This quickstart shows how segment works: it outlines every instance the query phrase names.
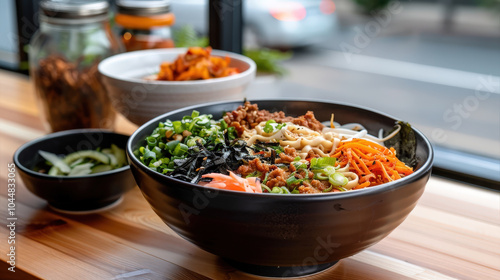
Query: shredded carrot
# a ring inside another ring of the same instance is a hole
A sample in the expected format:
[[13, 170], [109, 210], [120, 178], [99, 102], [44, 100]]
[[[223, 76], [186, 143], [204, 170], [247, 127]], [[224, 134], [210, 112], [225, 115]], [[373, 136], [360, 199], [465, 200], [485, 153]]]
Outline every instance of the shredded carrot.
[[413, 169], [407, 166], [396, 157], [396, 151], [392, 148], [387, 148], [381, 145], [371, 141], [363, 139], [353, 139], [350, 141], [342, 141], [334, 152], [332, 156], [337, 158], [338, 167], [344, 167], [349, 163], [349, 171], [356, 173], [358, 175], [360, 184], [353, 189], [365, 188], [369, 186], [375, 186], [398, 179], [413, 173]]
[[[362, 161], [360, 157], [365, 157], [365, 158], [365, 159], [369, 159], [370, 158], [366, 158], [367, 157], [365, 154], [363, 154], [355, 149], [354, 150], [353, 157], [354, 157], [362, 168], [364, 172], [363, 174], [369, 174], [370, 172], [370, 171], [363, 160]], [[362, 173], [361, 171], [360, 173]]]
[[359, 186], [357, 186], [352, 189], [360, 189], [368, 187], [370, 184], [370, 183], [371, 182], [367, 181], [363, 183], [358, 185]]
[[160, 70], [156, 80], [175, 81], [196, 80], [218, 78], [228, 76], [239, 73], [237, 69], [233, 67], [229, 67], [230, 61], [230, 57], [219, 57], [211, 56], [212, 47], [208, 47], [204, 48], [200, 47], [190, 47], [185, 54], [181, 54], [174, 62], [163, 62], [160, 66]]
[[231, 174], [227, 175], [217, 173], [213, 173], [202, 175], [202, 178], [212, 178], [212, 181], [204, 185], [204, 186], [222, 189], [239, 191], [253, 193], [262, 193], [262, 189], [259, 178], [253, 177], [244, 178], [240, 177], [232, 172], [228, 172]]

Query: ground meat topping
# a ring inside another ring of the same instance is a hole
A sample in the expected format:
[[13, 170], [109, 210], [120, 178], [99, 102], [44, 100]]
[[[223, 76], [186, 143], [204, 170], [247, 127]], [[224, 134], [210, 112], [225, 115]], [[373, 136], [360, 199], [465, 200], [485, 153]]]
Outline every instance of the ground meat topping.
[[308, 111], [305, 115], [299, 117], [292, 120], [292, 123], [306, 127], [307, 127], [315, 131], [321, 131], [325, 127], [324, 126], [321, 122], [316, 119], [312, 111]]
[[[318, 193], [330, 187], [328, 181], [321, 181], [313, 179], [315, 174], [312, 171], [304, 169], [297, 169], [294, 163], [294, 158], [297, 154], [296, 148], [286, 147], [283, 152], [280, 153], [276, 161], [280, 166], [263, 162], [261, 158], [256, 158], [251, 160], [246, 164], [239, 167], [235, 172], [244, 178], [248, 176], [257, 177], [269, 188], [278, 187], [287, 187], [291, 192], [295, 189], [299, 191], [299, 193]], [[291, 185], [286, 184], [289, 177], [293, 176], [298, 179], [302, 182]], [[267, 153], [262, 154], [267, 156]]]
[[306, 127], [316, 131], [320, 131], [325, 127], [322, 123], [316, 119], [312, 111], [308, 111], [305, 115], [295, 118], [288, 116], [282, 111], [272, 113], [266, 110], [259, 110], [257, 104], [251, 104], [248, 100], [245, 104], [240, 106], [235, 110], [231, 112], [227, 112], [223, 118], [226, 123], [231, 126], [234, 126], [239, 136], [244, 130], [244, 128], [251, 129], [253, 128], [263, 121], [273, 120], [278, 123], [289, 122]]
[[[270, 148], [265, 149], [261, 151], [256, 150], [257, 158], [251, 160], [246, 164], [239, 167], [235, 172], [244, 178], [249, 176], [254, 177], [258, 177], [265, 186], [270, 189], [277, 187], [286, 187], [290, 192], [297, 191], [300, 193], [319, 193], [330, 187], [328, 181], [321, 181], [313, 179], [314, 173], [306, 169], [301, 168], [297, 169], [296, 163], [296, 159], [299, 154], [295, 147], [286, 146], [278, 153]], [[324, 125], [316, 119], [312, 111], [308, 111], [305, 115], [300, 116], [296, 118], [292, 117], [287, 117], [283, 111], [272, 113], [266, 110], [260, 110], [256, 104], [246, 103], [240, 106], [234, 111], [226, 113], [223, 119], [229, 126], [234, 127], [240, 137], [245, 130], [252, 129], [262, 122], [273, 120], [278, 123], [289, 122], [299, 126], [303, 126], [315, 131], [322, 131]], [[309, 150], [307, 158], [319, 157], [313, 150]], [[293, 175], [296, 180], [291, 180]]]

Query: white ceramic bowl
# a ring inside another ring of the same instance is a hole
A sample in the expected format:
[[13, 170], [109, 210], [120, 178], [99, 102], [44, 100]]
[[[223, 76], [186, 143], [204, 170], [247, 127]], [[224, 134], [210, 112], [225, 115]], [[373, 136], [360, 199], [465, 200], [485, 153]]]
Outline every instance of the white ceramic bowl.
[[111, 98], [112, 104], [116, 110], [122, 114], [133, 123], [140, 125], [157, 116], [178, 108], [215, 101], [241, 100], [245, 98], [244, 89], [255, 78], [256, 65], [250, 58], [234, 53], [217, 50], [212, 51], [212, 56], [231, 57], [230, 66], [238, 69], [241, 73], [226, 77], [206, 80], [186, 81], [163, 81], [145, 80], [144, 77], [158, 73], [160, 64], [166, 61], [173, 61], [181, 54], [186, 52], [187, 48], [172, 48], [168, 49], [144, 50], [118, 54], [105, 59], [99, 64], [98, 69], [102, 76], [103, 82]]

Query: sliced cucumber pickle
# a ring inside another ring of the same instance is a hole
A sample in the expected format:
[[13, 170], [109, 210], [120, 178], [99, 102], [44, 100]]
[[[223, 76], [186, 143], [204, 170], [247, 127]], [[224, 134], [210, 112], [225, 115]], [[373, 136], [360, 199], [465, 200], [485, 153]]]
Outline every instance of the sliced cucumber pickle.
[[81, 176], [108, 171], [121, 167], [128, 164], [126, 158], [125, 151], [112, 143], [110, 148], [91, 150], [85, 150], [72, 153], [66, 156], [59, 156], [49, 152], [39, 151], [39, 154], [46, 160], [46, 164], [50, 167], [47, 174], [54, 176]]
[[98, 173], [112, 170], [113, 168], [113, 166], [109, 165], [98, 165], [96, 166], [91, 169], [91, 173]]
[[90, 158], [105, 164], [110, 164], [111, 162], [110, 157], [107, 155], [103, 153], [97, 151], [91, 150], [83, 150], [85, 151], [80, 151], [72, 153], [68, 155], [64, 158], [64, 162], [68, 164], [69, 164], [81, 158]]
[[117, 160], [117, 164], [120, 166], [123, 166], [128, 164], [126, 158], [125, 151], [114, 144], [111, 145], [111, 151], [112, 149], [113, 153]]
[[81, 176], [90, 174], [92, 172], [91, 167], [94, 165], [91, 163], [84, 163], [86, 164], [81, 164], [74, 167], [68, 175], [69, 176]]

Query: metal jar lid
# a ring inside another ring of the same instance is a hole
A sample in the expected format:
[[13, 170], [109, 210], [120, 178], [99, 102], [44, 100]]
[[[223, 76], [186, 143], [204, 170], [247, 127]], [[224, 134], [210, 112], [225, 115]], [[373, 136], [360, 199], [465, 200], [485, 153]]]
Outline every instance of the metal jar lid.
[[48, 18], [57, 19], [69, 19], [73, 20], [92, 19], [99, 20], [104, 17], [106, 17], [108, 12], [109, 4], [106, 0], [43, 0], [40, 4], [41, 15]]
[[116, 3], [118, 13], [139, 16], [148, 16], [169, 13], [170, 11], [170, 0], [147, 0], [143, 1], [133, 0], [117, 0]]

